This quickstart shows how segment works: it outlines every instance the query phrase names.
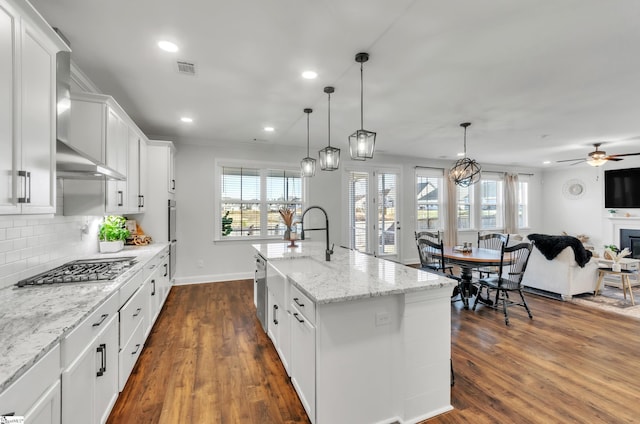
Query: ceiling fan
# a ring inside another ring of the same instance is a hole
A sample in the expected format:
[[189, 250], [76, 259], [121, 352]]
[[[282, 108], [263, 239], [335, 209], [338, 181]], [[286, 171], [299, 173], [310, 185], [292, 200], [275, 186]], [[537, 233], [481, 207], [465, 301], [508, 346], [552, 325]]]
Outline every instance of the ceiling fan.
[[636, 153], [618, 154], [611, 155], [607, 155], [605, 151], [598, 150], [602, 143], [594, 143], [595, 150], [589, 153], [586, 158], [577, 159], [563, 160], [557, 161], [558, 163], [565, 162], [575, 162], [570, 165], [575, 165], [579, 163], [585, 162], [592, 166], [596, 167], [604, 165], [608, 161], [620, 161], [625, 156], [633, 156], [640, 155], [640, 152]]

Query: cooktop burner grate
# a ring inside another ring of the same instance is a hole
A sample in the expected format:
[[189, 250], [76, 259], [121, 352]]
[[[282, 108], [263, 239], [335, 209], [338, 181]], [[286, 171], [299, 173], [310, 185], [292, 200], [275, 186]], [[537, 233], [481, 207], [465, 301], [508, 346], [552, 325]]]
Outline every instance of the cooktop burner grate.
[[39, 285], [59, 283], [86, 282], [110, 281], [116, 278], [135, 263], [135, 257], [132, 256], [128, 257], [120, 257], [78, 260], [66, 263], [60, 266], [20, 281], [16, 285], [19, 287], [30, 285]]

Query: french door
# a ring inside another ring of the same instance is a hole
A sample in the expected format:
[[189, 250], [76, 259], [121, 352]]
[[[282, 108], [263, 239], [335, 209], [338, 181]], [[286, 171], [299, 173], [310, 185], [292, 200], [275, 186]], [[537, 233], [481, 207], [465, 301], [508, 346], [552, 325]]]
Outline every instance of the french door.
[[400, 216], [399, 185], [400, 175], [398, 170], [376, 169], [347, 169], [345, 173], [347, 201], [346, 237], [343, 239], [348, 240], [348, 247], [366, 253], [392, 260], [399, 260], [400, 232]]

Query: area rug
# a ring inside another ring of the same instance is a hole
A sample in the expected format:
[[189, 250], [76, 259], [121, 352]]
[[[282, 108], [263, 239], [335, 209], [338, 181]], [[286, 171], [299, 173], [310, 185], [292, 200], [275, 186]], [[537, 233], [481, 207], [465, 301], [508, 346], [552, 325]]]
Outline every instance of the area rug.
[[601, 293], [596, 296], [589, 294], [585, 294], [577, 295], [572, 298], [572, 302], [586, 306], [593, 307], [640, 319], [640, 286], [636, 286], [632, 288], [633, 293], [636, 305], [632, 305], [628, 294], [625, 301], [622, 289], [614, 287], [605, 286]]

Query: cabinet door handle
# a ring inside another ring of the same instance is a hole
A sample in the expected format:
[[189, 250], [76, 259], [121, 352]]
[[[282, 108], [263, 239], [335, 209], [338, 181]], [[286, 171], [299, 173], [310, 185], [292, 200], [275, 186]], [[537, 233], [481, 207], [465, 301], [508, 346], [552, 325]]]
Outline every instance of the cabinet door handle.
[[138, 206], [142, 208], [145, 206], [144, 201], [144, 195], [140, 195], [138, 196], [139, 198], [139, 204]]
[[274, 315], [273, 323], [276, 325], [278, 325], [277, 313], [278, 309], [278, 305], [273, 305]]
[[175, 179], [173, 179], [171, 180], [172, 184], [172, 190], [175, 190], [176, 186], [175, 183]]
[[140, 313], [142, 309], [143, 308], [137, 308], [136, 312], [133, 315], [133, 317], [137, 317]]
[[122, 190], [118, 190], [117, 192], [118, 198], [118, 205], [116, 206], [123, 206], [123, 192]]
[[18, 177], [22, 178], [22, 183], [21, 192], [24, 196], [17, 199], [18, 203], [31, 203], [30, 199], [31, 189], [31, 179], [30, 172], [23, 170], [18, 170]]
[[8, 412], [10, 413], [5, 413], [0, 415], [0, 417], [15, 416], [15, 412]]
[[110, 314], [103, 314], [98, 322], [95, 323], [91, 326], [95, 327], [100, 326], [108, 316]]
[[151, 296], [154, 296], [156, 292], [156, 284], [155, 279], [152, 279], [151, 282], [153, 286], [152, 293], [151, 291]]
[[141, 344], [136, 344], [136, 349], [132, 352], [130, 353], [133, 355], [137, 354], [140, 348]]
[[163, 276], [166, 277], [168, 274], [168, 264], [164, 263], [166, 264], [163, 264], [164, 268], [165, 268], [165, 272]]
[[106, 371], [106, 344], [100, 344], [97, 348], [97, 352], [102, 354], [101, 355], [101, 366], [96, 374], [98, 377], [103, 376]]
[[298, 313], [295, 313], [293, 314], [296, 319], [299, 323], [303, 323], [305, 322], [304, 319], [300, 318]]
[[293, 299], [296, 304], [301, 307], [304, 307], [304, 304], [299, 302], [299, 298], [295, 298]]

